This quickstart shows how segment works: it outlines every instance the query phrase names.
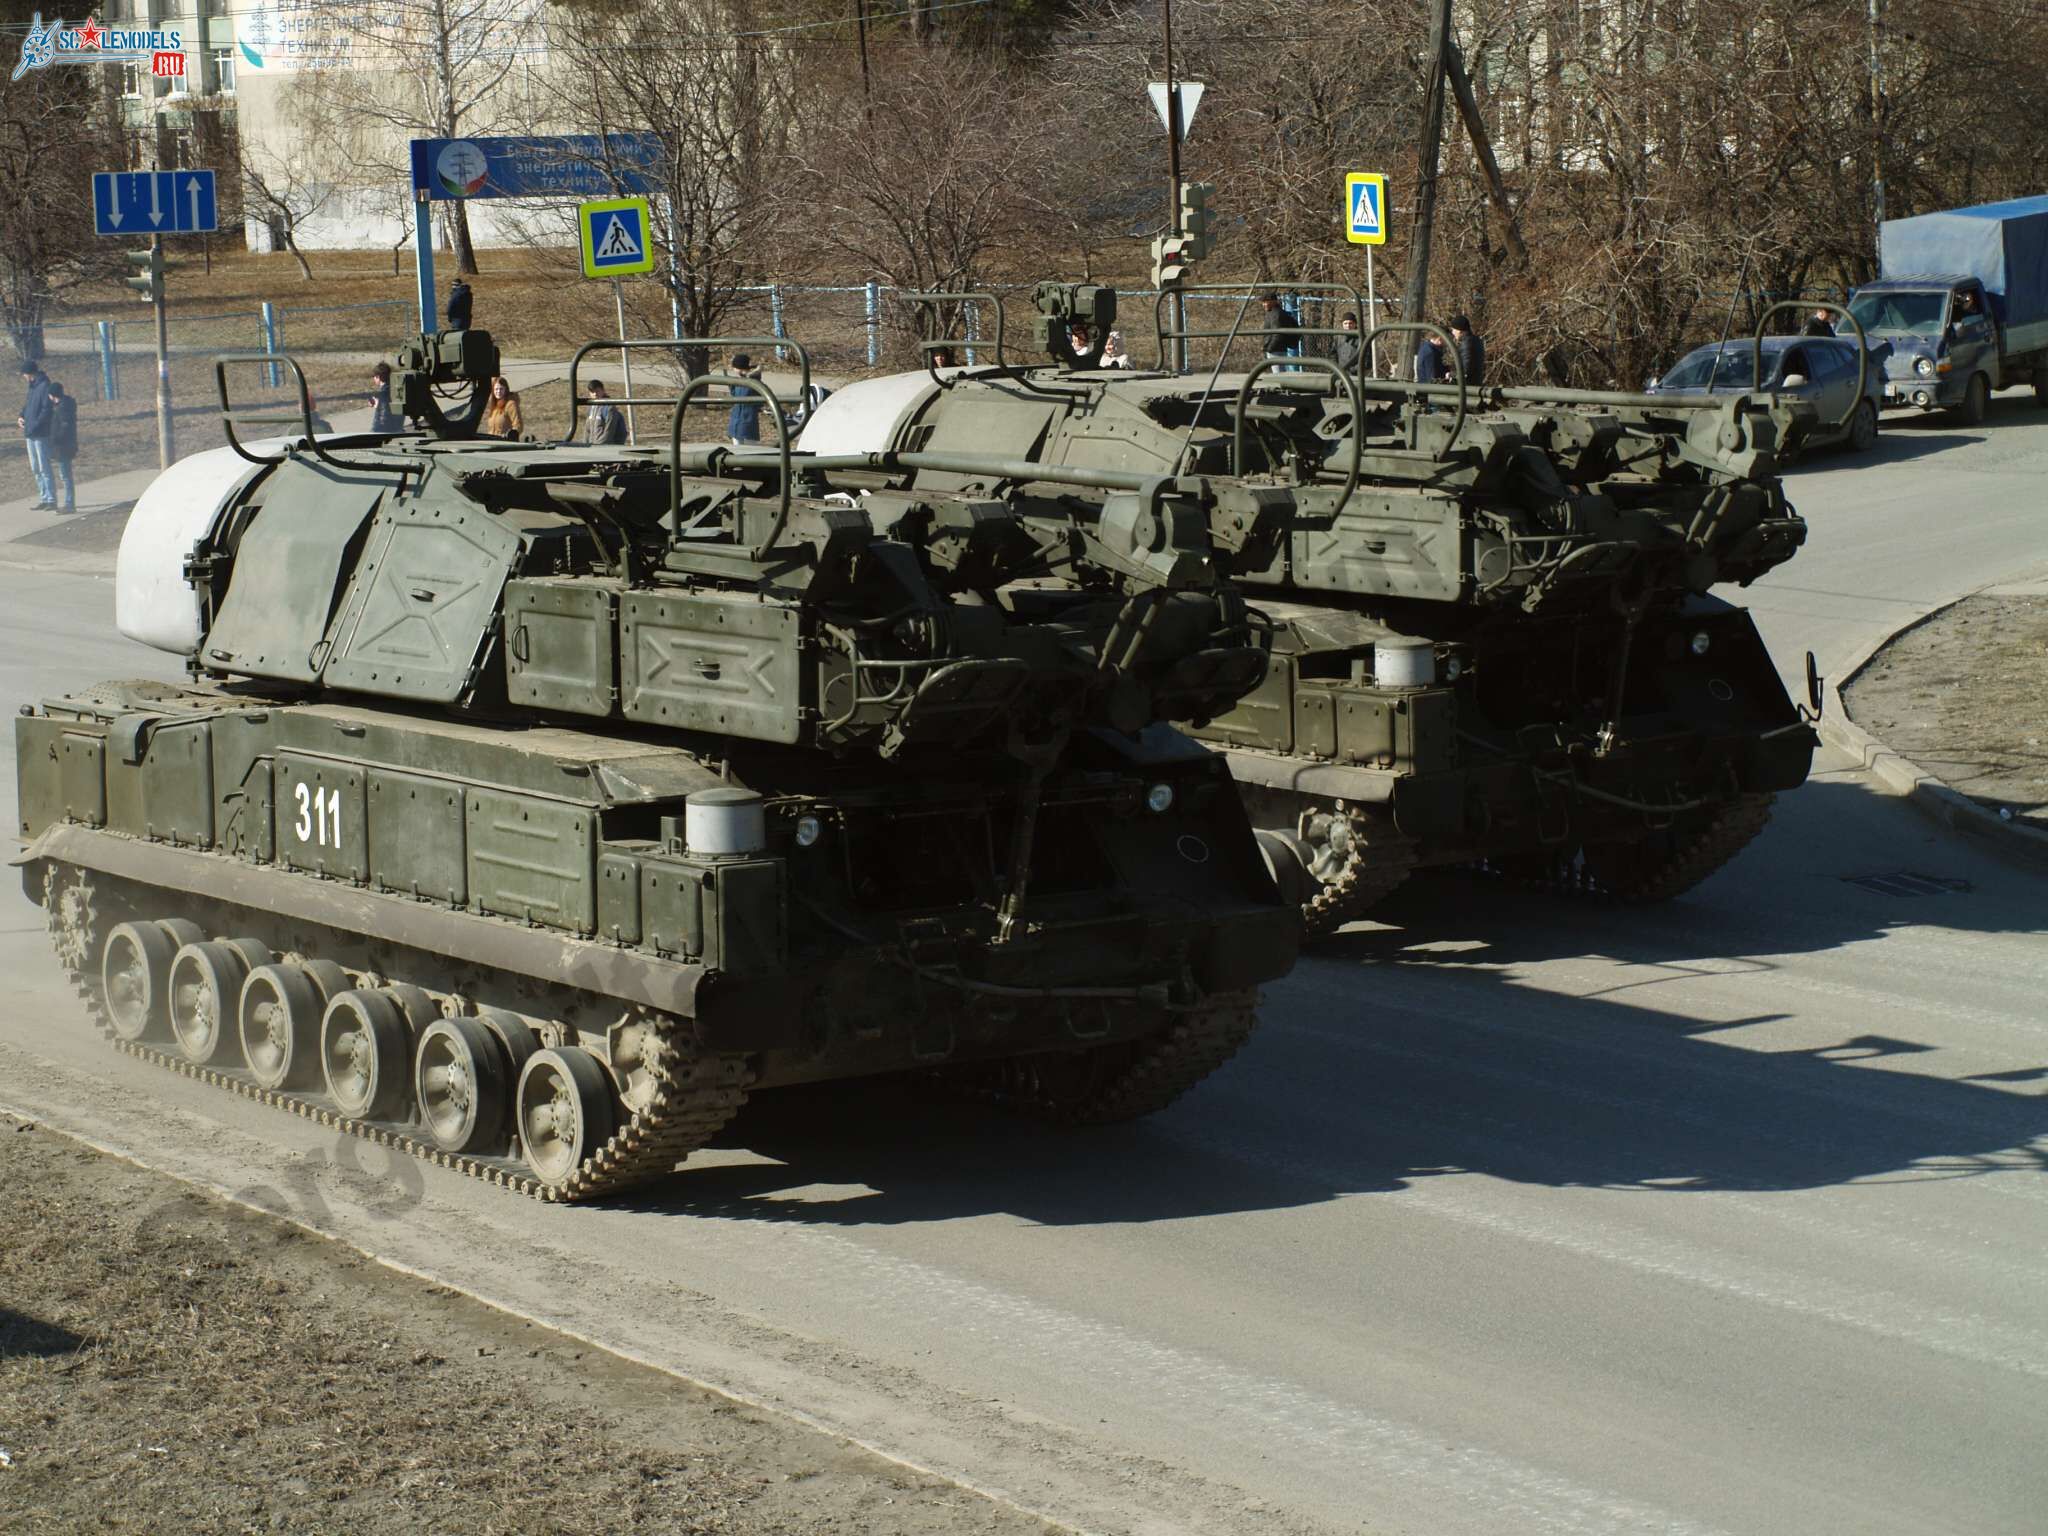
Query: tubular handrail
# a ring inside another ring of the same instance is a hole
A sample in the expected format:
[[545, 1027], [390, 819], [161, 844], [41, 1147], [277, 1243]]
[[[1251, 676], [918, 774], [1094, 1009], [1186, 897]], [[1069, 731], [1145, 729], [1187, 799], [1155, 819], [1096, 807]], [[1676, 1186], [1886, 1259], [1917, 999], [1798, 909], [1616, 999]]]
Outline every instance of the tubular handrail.
[[[1005, 367], [1006, 312], [1000, 296], [991, 291], [979, 290], [948, 291], [940, 290], [924, 292], [899, 291], [898, 298], [902, 301], [934, 308], [941, 303], [974, 300], [986, 303], [992, 307], [995, 315], [995, 367]], [[929, 371], [937, 375], [929, 359], [937, 350], [966, 346], [981, 347], [981, 342], [942, 340], [919, 343], [919, 349]]]
[[[1445, 344], [1445, 354], [1452, 366], [1457, 405], [1452, 430], [1435, 457], [1440, 461], [1448, 456], [1457, 442], [1469, 413], [1469, 388], [1465, 380], [1463, 366], [1453, 339], [1445, 328], [1435, 322], [1413, 321], [1409, 322], [1385, 322], [1373, 328], [1364, 339], [1360, 350], [1361, 387], [1363, 393], [1363, 359], [1371, 354], [1372, 344], [1380, 335], [1395, 332], [1429, 334], [1440, 337]], [[1438, 391], [1447, 386], [1427, 385], [1410, 382], [1401, 389], [1402, 394], [1417, 390]], [[1398, 386], [1402, 381], [1387, 381]]]
[[[1789, 310], [1802, 312], [1817, 309], [1826, 309], [1847, 318], [1856, 331], [1858, 360], [1857, 388], [1845, 413], [1831, 424], [1838, 429], [1848, 427], [1864, 401], [1864, 393], [1868, 380], [1868, 359], [1867, 336], [1861, 324], [1846, 306], [1825, 300], [1795, 299], [1775, 302], [1762, 310], [1753, 339], [1752, 388], [1763, 390], [1762, 344], [1769, 321], [1776, 314]], [[1775, 396], [1779, 390], [1775, 385], [1767, 392]]]
[[[809, 404], [811, 385], [811, 364], [808, 351], [799, 341], [785, 337], [742, 335], [594, 341], [583, 344], [571, 358], [568, 380], [569, 418], [567, 431], [560, 444], [567, 447], [575, 443], [578, 414], [585, 403], [578, 394], [578, 376], [583, 359], [593, 351], [665, 350], [670, 352], [689, 347], [752, 347], [785, 349], [796, 353], [800, 368], [799, 401]], [[684, 396], [670, 396], [622, 398], [608, 397], [606, 403], [615, 405], [656, 404], [675, 406], [680, 419]], [[742, 381], [759, 394], [774, 398], [762, 380]]]
[[[214, 366], [222, 423], [229, 446], [239, 456], [252, 463], [269, 466], [282, 463], [292, 450], [288, 449], [275, 456], [257, 455], [244, 445], [235, 431], [237, 421], [250, 425], [287, 426], [296, 424], [302, 429], [308, 450], [327, 466], [347, 471], [386, 471], [391, 465], [350, 461], [335, 457], [321, 444], [313, 426], [310, 391], [303, 368], [289, 353], [267, 351], [216, 355]], [[230, 365], [263, 364], [274, 366], [281, 363], [291, 369], [297, 384], [298, 415], [261, 414], [271, 408], [263, 407], [236, 408], [230, 399], [226, 372]]]
[[[1302, 357], [1290, 360], [1294, 365], [1328, 373], [1342, 385], [1352, 411], [1353, 436], [1343, 493], [1329, 515], [1334, 517], [1342, 512], [1358, 483], [1360, 455], [1358, 445], [1357, 428], [1362, 409], [1359, 394], [1349, 376], [1334, 361], [1318, 358]], [[1241, 476], [1243, 472], [1244, 425], [1254, 385], [1262, 373], [1284, 365], [1283, 360], [1269, 357], [1261, 360], [1246, 374], [1233, 407], [1233, 424], [1231, 470], [1232, 476]]]
[[[779, 399], [757, 380], [747, 380], [734, 375], [708, 374], [689, 380], [677, 400], [671, 425], [670, 444], [670, 504], [667, 520], [671, 540], [679, 539], [682, 496], [682, 451], [681, 436], [685, 410], [694, 395], [713, 386], [746, 389], [763, 398], [771, 410], [777, 435], [780, 482], [778, 507], [766, 537], [748, 549], [749, 558], [758, 561], [771, 549], [786, 525], [792, 507], [792, 476], [787, 424]], [[745, 501], [741, 504], [741, 526], [735, 529], [736, 540], [743, 545], [747, 542]]]
[[[1366, 319], [1364, 299], [1355, 288], [1345, 284], [1266, 281], [1227, 285], [1207, 285], [1163, 291], [1155, 297], [1155, 329], [1159, 358], [1156, 366], [1164, 372], [1167, 368], [1167, 342], [1203, 339], [1222, 339], [1233, 333], [1166, 329], [1163, 318], [1165, 302], [1177, 293], [1183, 297], [1197, 295], [1222, 299], [1269, 292], [1287, 295], [1334, 295], [1347, 300], [1361, 327]], [[1293, 327], [1290, 332], [1297, 337], [1344, 334], [1337, 328]]]

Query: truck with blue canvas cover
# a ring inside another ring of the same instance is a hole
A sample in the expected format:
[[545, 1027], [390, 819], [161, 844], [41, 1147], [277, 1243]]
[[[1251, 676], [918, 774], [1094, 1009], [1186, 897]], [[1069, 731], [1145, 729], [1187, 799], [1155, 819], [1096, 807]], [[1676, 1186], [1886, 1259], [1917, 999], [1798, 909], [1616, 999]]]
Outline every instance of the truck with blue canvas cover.
[[1983, 420], [1992, 390], [2032, 382], [2037, 403], [2048, 404], [2048, 196], [2037, 196], [1887, 221], [1880, 228], [1880, 279], [1857, 289], [1849, 305], [1874, 348], [1889, 342], [1883, 397], [1888, 408], [1945, 409], [1972, 425]]

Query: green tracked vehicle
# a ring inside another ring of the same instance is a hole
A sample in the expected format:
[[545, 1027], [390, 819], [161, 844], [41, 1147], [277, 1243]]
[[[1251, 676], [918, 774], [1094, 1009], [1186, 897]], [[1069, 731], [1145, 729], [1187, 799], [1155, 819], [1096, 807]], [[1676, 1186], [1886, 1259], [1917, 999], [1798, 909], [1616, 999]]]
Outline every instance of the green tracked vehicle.
[[1182, 520], [1187, 539], [1076, 588], [1003, 596], [1031, 542], [1002, 498], [926, 496], [887, 519], [779, 451], [745, 457], [682, 444], [684, 409], [733, 379], [693, 380], [663, 446], [590, 447], [477, 440], [474, 434], [497, 349], [474, 331], [422, 337], [401, 360], [399, 399], [429, 432], [316, 438], [302, 404], [286, 437], [247, 441], [253, 414], [229, 404], [229, 367], [297, 365], [267, 355], [219, 364], [230, 445], [174, 465], [137, 505], [121, 550], [116, 611], [124, 634], [189, 658], [189, 682], [108, 682], [17, 719], [22, 873], [63, 963], [109, 1041], [126, 1054], [549, 1200], [587, 1199], [669, 1173], [760, 1088], [908, 1070], [1063, 1121], [1102, 1122], [1156, 1111], [1226, 1059], [1253, 1028], [1256, 988], [1292, 964], [1299, 922], [1275, 890], [1222, 761], [1161, 721], [1217, 716], [1264, 679], [1268, 641], [1208, 555], [1206, 517]]
[[[1159, 332], [1159, 367], [1130, 370], [1096, 366], [1116, 309], [1111, 289], [1040, 285], [1036, 366], [1008, 363], [997, 300], [995, 363], [869, 380], [836, 393], [807, 426], [801, 445], [814, 462], [853, 473], [865, 452], [874, 484], [894, 494], [1004, 495], [1055, 550], [1078, 529], [1111, 522], [1142, 541], [1167, 529], [1118, 507], [1117, 495], [1060, 479], [1085, 469], [1197, 488], [1219, 556], [1273, 629], [1273, 667], [1239, 705], [1188, 729], [1225, 752], [1280, 885], [1301, 903], [1311, 936], [1357, 916], [1420, 865], [1479, 864], [1636, 900], [1667, 899], [1704, 879], [1762, 830], [1774, 794], [1804, 782], [1816, 738], [1785, 690], [1750, 617], [1711, 589], [1751, 581], [1795, 554], [1806, 527], [1785, 499], [1777, 467], [1815, 425], [1810, 409], [1766, 397], [1679, 397], [1393, 383], [1366, 373], [1372, 340], [1436, 327], [1381, 326], [1348, 369], [1316, 356], [1266, 358], [1242, 375], [1168, 368], [1169, 349], [1196, 340], [1234, 341], [1237, 331]], [[1093, 328], [1095, 351], [1078, 355], [1069, 340], [1076, 322]], [[1363, 315], [1356, 293], [1334, 288], [1333, 301]], [[964, 461], [969, 452], [1006, 459], [996, 470]], [[1234, 289], [1239, 325], [1253, 294]]]

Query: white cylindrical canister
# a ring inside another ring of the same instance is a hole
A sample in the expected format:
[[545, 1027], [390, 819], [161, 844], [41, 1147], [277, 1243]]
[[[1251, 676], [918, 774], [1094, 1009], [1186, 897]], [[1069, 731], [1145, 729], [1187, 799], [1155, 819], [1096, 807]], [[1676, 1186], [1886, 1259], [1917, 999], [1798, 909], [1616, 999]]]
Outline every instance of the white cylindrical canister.
[[1431, 642], [1418, 639], [1393, 638], [1374, 642], [1374, 683], [1379, 688], [1417, 688], [1431, 686], [1436, 681], [1434, 648]]
[[703, 857], [757, 854], [766, 848], [764, 805], [760, 794], [734, 786], [699, 790], [688, 795], [685, 804], [685, 846], [690, 855]]

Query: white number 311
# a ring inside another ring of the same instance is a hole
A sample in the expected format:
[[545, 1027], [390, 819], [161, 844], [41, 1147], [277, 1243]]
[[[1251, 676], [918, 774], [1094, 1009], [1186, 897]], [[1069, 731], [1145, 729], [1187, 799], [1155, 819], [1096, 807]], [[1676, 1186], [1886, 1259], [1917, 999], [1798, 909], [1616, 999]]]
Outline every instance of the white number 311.
[[302, 782], [294, 786], [298, 812], [293, 832], [300, 843], [339, 848], [341, 844], [341, 800], [337, 790], [322, 788], [315, 791]]

